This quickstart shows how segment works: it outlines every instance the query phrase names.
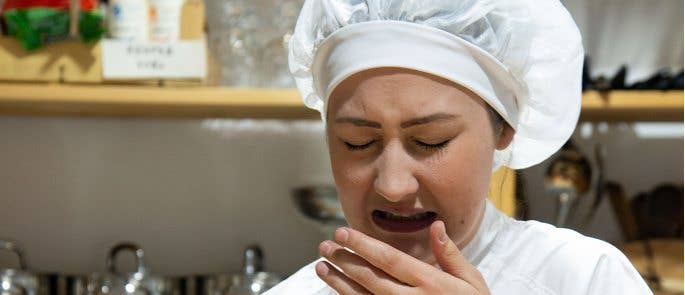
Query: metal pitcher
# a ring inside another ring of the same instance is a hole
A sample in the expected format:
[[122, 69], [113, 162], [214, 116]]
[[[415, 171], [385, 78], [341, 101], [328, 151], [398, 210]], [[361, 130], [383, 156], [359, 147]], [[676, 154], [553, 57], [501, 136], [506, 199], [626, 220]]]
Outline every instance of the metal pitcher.
[[[101, 274], [97, 273], [93, 274], [89, 280], [86, 294], [91, 295], [127, 294], [146, 295], [178, 295], [173, 291], [178, 289], [173, 286], [173, 281], [160, 277], [150, 275], [144, 263], [144, 251], [138, 246], [132, 243], [125, 242], [115, 245], [110, 251], [107, 258], [107, 272]], [[122, 273], [117, 270], [115, 266], [115, 260], [118, 254], [124, 251], [131, 251], [135, 254], [137, 268], [135, 272], [131, 273]]]
[[0, 240], [0, 250], [3, 250], [12, 252], [17, 256], [19, 267], [17, 268], [0, 268], [0, 295], [37, 295], [38, 291], [38, 280], [36, 276], [26, 270], [26, 265], [22, 253], [15, 243], [8, 241]]

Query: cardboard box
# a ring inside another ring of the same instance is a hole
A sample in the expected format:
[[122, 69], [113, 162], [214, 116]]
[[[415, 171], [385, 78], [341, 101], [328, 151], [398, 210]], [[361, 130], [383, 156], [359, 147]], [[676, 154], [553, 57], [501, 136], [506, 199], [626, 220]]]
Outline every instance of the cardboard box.
[[203, 38], [205, 30], [205, 11], [204, 2], [201, 0], [186, 0], [182, 10], [181, 21], [180, 40], [194, 40]]
[[100, 43], [87, 44], [77, 41], [65, 41], [49, 45], [31, 52], [24, 51], [18, 40], [8, 37], [0, 37], [0, 80], [11, 81], [36, 81], [47, 82], [52, 81], [98, 83], [102, 81], [102, 71], [100, 59]]

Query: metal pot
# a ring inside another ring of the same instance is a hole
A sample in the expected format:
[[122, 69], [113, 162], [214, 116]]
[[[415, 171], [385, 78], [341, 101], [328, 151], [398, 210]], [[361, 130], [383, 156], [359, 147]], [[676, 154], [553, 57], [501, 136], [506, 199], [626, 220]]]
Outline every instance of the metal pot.
[[35, 275], [38, 280], [38, 295], [85, 295], [87, 286], [88, 276], [82, 275], [75, 275], [56, 273], [36, 273]]
[[38, 279], [36, 275], [26, 271], [26, 265], [20, 249], [13, 242], [2, 240], [0, 240], [0, 250], [3, 250], [12, 252], [17, 256], [18, 260], [19, 268], [0, 268], [0, 295], [38, 295]]
[[243, 263], [243, 268], [241, 273], [233, 274], [221, 274], [205, 277], [202, 283], [202, 295], [255, 295], [263, 293], [283, 280], [282, 277], [273, 273], [263, 271], [263, 252], [259, 246], [255, 245], [247, 246], [244, 252]]
[[[86, 292], [87, 295], [121, 294], [152, 295], [180, 295], [179, 289], [174, 280], [164, 278], [150, 275], [144, 263], [144, 252], [140, 247], [132, 243], [121, 243], [116, 245], [111, 249], [107, 258], [107, 272], [93, 274], [88, 281]], [[136, 258], [137, 269], [135, 272], [126, 274], [118, 272], [114, 263], [117, 255], [123, 251], [130, 251], [134, 253]]]
[[21, 250], [13, 242], [0, 240], [0, 249], [14, 253], [18, 259], [19, 269], [0, 269], [0, 295], [19, 294], [52, 295], [85, 295], [85, 276], [77, 276], [54, 273], [35, 273], [28, 270]]
[[282, 281], [282, 278], [277, 274], [264, 271], [264, 257], [262, 249], [257, 245], [247, 246], [244, 252], [243, 263], [243, 270], [241, 274], [234, 275], [232, 279], [232, 284], [228, 294], [231, 295], [253, 295], [265, 292]]

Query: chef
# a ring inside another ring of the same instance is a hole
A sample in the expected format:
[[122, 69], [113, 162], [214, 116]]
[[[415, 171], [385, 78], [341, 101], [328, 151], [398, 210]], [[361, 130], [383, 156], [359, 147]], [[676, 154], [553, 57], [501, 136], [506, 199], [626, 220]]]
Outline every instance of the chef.
[[624, 254], [608, 243], [540, 222], [515, 220], [501, 213], [486, 199], [492, 172], [502, 166], [518, 170], [540, 163], [559, 149], [573, 133], [580, 111], [582, 62], [584, 53], [578, 28], [558, 0], [306, 0], [289, 45], [289, 66], [306, 106], [319, 111], [326, 126], [327, 145], [338, 195], [349, 226], [337, 229], [334, 238], [318, 245], [322, 258], [304, 267], [266, 294], [652, 294]]

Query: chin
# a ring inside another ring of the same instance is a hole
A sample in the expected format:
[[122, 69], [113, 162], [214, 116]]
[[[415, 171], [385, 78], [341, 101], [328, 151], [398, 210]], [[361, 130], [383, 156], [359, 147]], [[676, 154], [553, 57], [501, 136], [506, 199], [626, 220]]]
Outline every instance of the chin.
[[395, 248], [415, 258], [425, 262], [429, 262], [433, 260], [433, 255], [431, 249], [428, 235], [426, 234], [424, 238], [418, 239], [415, 237], [408, 237], [404, 238], [396, 237], [389, 238], [388, 240], [384, 241]]
[[357, 229], [375, 239], [383, 242], [417, 259], [433, 265], [435, 260], [430, 246], [429, 237], [430, 233], [428, 229], [406, 234], [407, 233], [401, 233], [401, 234], [384, 231], [376, 228], [372, 225], [363, 229]]

